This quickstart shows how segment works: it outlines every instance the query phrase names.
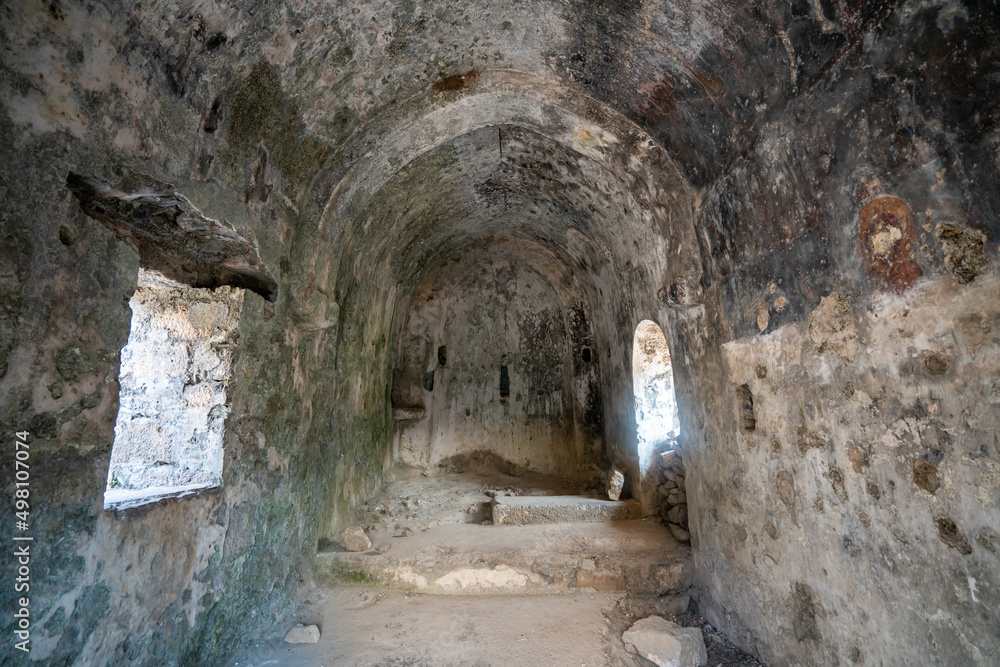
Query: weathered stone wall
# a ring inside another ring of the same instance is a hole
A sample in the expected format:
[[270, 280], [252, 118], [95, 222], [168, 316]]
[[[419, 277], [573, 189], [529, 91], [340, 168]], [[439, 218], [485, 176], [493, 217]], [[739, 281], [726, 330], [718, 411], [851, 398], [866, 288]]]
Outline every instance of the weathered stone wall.
[[[600, 372], [574, 375], [574, 416], [607, 458], [638, 478], [631, 360], [633, 331], [642, 319], [657, 321], [670, 345], [681, 421], [689, 520], [703, 596], [713, 622], [772, 662], [943, 662], [954, 655], [995, 662], [993, 541], [996, 444], [996, 249], [1000, 203], [996, 9], [953, 2], [559, 3], [325, 2], [227, 4], [181, 0], [170, 5], [18, 2], [0, 6], [0, 198], [0, 426], [32, 432], [35, 658], [52, 663], [216, 664], [274, 619], [306, 577], [317, 539], [334, 535], [392, 461], [391, 387], [402, 324], [425, 277], [463, 248], [517, 238], [545, 250], [580, 286], [569, 316], [574, 374], [586, 349]], [[249, 294], [241, 313], [220, 492], [116, 516], [101, 510], [117, 408], [119, 352], [126, 342], [139, 259], [130, 247], [81, 213], [64, 184], [70, 171], [114, 181], [139, 172], [173, 184], [207, 214], [249, 230], [279, 290], [275, 305]]]
[[[17, 3], [3, 7], [2, 111], [0, 115], [0, 238], [0, 396], [0, 424], [7, 435], [22, 429], [31, 433], [31, 659], [49, 664], [219, 664], [282, 615], [308, 575], [318, 537], [334, 534], [360, 499], [378, 487], [391, 438], [388, 398], [388, 357], [384, 343], [392, 310], [371, 310], [369, 300], [392, 304], [388, 288], [339, 283], [330, 244], [315, 241], [316, 203], [296, 202], [311, 175], [295, 169], [308, 147], [297, 139], [297, 108], [283, 99], [279, 82], [253, 74], [261, 50], [225, 47], [243, 31], [227, 7], [174, 6], [175, 14], [103, 5]], [[220, 491], [116, 514], [102, 510], [118, 406], [119, 353], [126, 343], [139, 265], [137, 253], [100, 224], [83, 215], [65, 184], [70, 170], [115, 181], [127, 174], [146, 174], [172, 184], [207, 214], [255, 232], [264, 264], [280, 283], [276, 305], [248, 294], [239, 322]], [[13, 456], [3, 453], [4, 498], [13, 503]], [[4, 586], [0, 606], [13, 610], [13, 587]], [[13, 559], [4, 559], [2, 580], [12, 581]], [[6, 544], [14, 527], [8, 521], [2, 529]], [[5, 651], [4, 664], [25, 657]], [[353, 321], [348, 326], [339, 321], [338, 309]], [[2, 631], [13, 636], [9, 613]]]
[[[696, 563], [707, 617], [732, 638], [773, 664], [989, 664], [999, 659], [995, 628], [998, 506], [998, 320], [996, 163], [997, 129], [987, 118], [998, 97], [985, 71], [996, 71], [995, 58], [982, 50], [984, 25], [955, 5], [901, 5], [853, 54], [766, 124], [753, 152], [737, 160], [709, 191], [701, 213], [709, 254], [710, 304], [693, 329], [678, 325], [679, 340], [671, 350], [691, 358], [693, 394], [680, 398], [687, 447], [687, 487]], [[962, 112], [949, 96], [965, 100]]]
[[[417, 294], [408, 320], [393, 389], [395, 404], [426, 409], [424, 417], [401, 432], [401, 456], [406, 462], [432, 468], [444, 459], [476, 450], [490, 451], [519, 466], [551, 474], [573, 477], [600, 474], [605, 455], [600, 437], [588, 439], [588, 434], [600, 433], [600, 424], [585, 423], [592, 392], [599, 392], [598, 373], [585, 340], [573, 340], [571, 306], [581, 312], [583, 293], [567, 279], [565, 268], [548, 262], [533, 266], [516, 252], [495, 251], [487, 255], [479, 248], [454, 256]], [[562, 282], [559, 295], [552, 283]]]

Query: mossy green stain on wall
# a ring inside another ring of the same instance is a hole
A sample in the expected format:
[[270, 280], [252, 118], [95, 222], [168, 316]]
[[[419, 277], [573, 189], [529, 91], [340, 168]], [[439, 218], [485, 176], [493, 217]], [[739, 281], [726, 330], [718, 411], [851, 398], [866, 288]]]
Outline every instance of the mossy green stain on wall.
[[299, 106], [282, 89], [277, 69], [262, 60], [256, 64], [245, 79], [236, 82], [227, 90], [225, 106], [228, 118], [224, 133], [225, 145], [220, 147], [219, 153], [229, 179], [234, 183], [241, 183], [245, 176], [246, 166], [256, 154], [258, 145], [261, 141], [270, 153], [270, 161], [284, 176], [282, 187], [292, 199], [297, 199], [313, 176], [322, 171], [332, 151], [328, 144], [309, 133], [302, 120]]

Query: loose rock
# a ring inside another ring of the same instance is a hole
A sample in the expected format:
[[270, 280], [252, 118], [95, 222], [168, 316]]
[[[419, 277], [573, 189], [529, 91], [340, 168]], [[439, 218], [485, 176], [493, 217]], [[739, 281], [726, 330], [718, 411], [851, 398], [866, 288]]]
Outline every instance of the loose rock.
[[672, 534], [677, 540], [682, 542], [689, 541], [691, 536], [689, 532], [678, 525], [672, 523], [667, 525], [669, 529]]
[[615, 501], [619, 500], [625, 479], [624, 475], [616, 466], [610, 471], [607, 487], [607, 491], [609, 499]]
[[635, 623], [622, 636], [623, 642], [634, 647], [637, 653], [660, 667], [701, 667], [707, 664], [708, 658], [701, 630], [697, 628], [683, 628], [659, 616], [651, 616]]
[[688, 516], [687, 508], [687, 504], [680, 504], [672, 508], [668, 513], [668, 518], [670, 523], [682, 526], [686, 525]]
[[372, 543], [361, 526], [352, 526], [342, 531], [340, 535], [340, 540], [343, 547], [349, 551], [364, 551], [372, 547]]
[[286, 633], [284, 641], [291, 644], [317, 643], [320, 638], [320, 633], [319, 628], [315, 625], [304, 626], [301, 624], [297, 624]]

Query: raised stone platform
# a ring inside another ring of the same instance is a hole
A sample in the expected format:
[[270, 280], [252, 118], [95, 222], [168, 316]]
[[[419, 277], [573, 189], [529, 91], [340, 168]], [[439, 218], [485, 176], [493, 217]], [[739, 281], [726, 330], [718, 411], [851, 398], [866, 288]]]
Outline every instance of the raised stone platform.
[[581, 588], [603, 591], [627, 591], [634, 595], [661, 595], [682, 591], [690, 584], [690, 548], [677, 543], [665, 527], [653, 521], [634, 521], [550, 524], [518, 526], [486, 526], [474, 524], [441, 525], [404, 537], [394, 537], [377, 532], [372, 534], [373, 548], [367, 552], [325, 551], [317, 555], [314, 571], [318, 578], [329, 583], [366, 583], [439, 594], [456, 594], [571, 593]]
[[492, 518], [494, 525], [524, 525], [554, 523], [580, 523], [605, 522], [641, 518], [641, 506], [637, 500], [614, 501], [576, 496], [506, 496], [493, 498], [492, 507]]

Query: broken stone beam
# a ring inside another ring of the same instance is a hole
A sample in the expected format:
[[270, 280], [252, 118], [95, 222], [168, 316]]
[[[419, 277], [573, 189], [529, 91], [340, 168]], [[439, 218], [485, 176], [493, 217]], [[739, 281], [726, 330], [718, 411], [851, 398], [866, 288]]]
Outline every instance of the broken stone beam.
[[256, 249], [252, 232], [239, 233], [227, 223], [207, 218], [182, 195], [173, 191], [173, 186], [142, 175], [127, 176], [114, 186], [104, 181], [70, 172], [67, 177], [67, 185], [86, 214], [107, 226], [120, 238], [131, 240], [138, 250], [142, 267], [160, 272], [174, 281], [196, 287], [213, 289], [225, 285], [248, 289], [273, 302], [277, 297], [277, 284], [263, 265]]

